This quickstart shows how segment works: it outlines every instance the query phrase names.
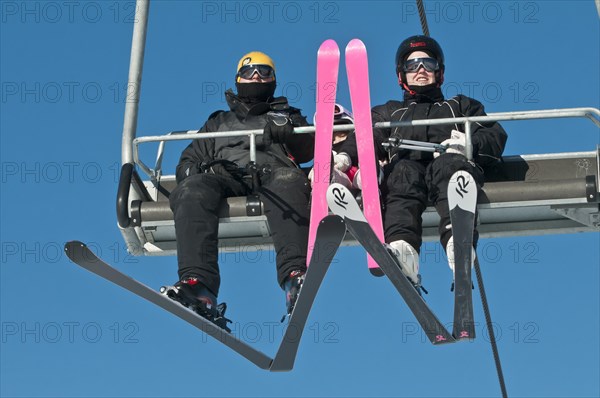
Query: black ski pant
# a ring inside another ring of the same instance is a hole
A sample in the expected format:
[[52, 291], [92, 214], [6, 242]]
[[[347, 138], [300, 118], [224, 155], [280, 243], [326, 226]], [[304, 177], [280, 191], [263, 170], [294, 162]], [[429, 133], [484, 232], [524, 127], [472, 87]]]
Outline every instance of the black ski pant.
[[[452, 234], [451, 228], [446, 228], [451, 224], [447, 193], [448, 185], [451, 177], [456, 171], [463, 170], [469, 172], [474, 178], [480, 189], [484, 182], [483, 173], [480, 168], [460, 154], [444, 154], [429, 162], [422, 162], [403, 159], [387, 166], [382, 189], [384, 208], [383, 215], [385, 239], [387, 243], [399, 240], [404, 240], [410, 244], [419, 252], [422, 242], [422, 214], [425, 210], [428, 203], [432, 203], [440, 216], [439, 232], [441, 245], [445, 249], [448, 241]], [[478, 235], [475, 228], [473, 241], [476, 246]]]
[[[177, 244], [179, 278], [197, 277], [217, 296], [219, 292], [220, 278], [218, 259], [218, 210], [223, 199], [227, 197], [247, 195], [251, 193], [250, 186], [243, 181], [228, 176], [204, 173], [190, 176], [180, 182], [170, 195], [170, 205], [174, 215]], [[261, 177], [261, 185], [258, 194], [264, 205], [264, 210], [271, 232], [275, 250], [278, 281], [281, 286], [288, 275], [295, 270], [306, 271], [306, 257], [308, 242], [310, 185], [304, 173], [300, 169], [282, 167], [273, 169], [269, 174]]]

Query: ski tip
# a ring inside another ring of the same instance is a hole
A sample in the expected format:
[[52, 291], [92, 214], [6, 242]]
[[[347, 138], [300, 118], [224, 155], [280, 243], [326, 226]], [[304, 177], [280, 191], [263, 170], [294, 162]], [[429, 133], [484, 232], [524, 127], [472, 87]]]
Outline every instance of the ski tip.
[[448, 196], [449, 208], [453, 209], [458, 206], [467, 211], [474, 212], [477, 205], [478, 188], [471, 174], [463, 170], [459, 170], [451, 176], [448, 187]]
[[338, 183], [333, 183], [328, 187], [326, 195], [328, 206], [333, 213], [345, 219], [349, 219], [363, 222], [367, 222], [363, 213], [352, 194], [346, 187]]
[[346, 47], [346, 51], [358, 49], [364, 49], [366, 48], [365, 45], [360, 39], [356, 38], [350, 41]]
[[74, 240], [75, 241], [70, 241], [64, 244], [64, 251], [67, 256], [72, 262], [76, 262], [76, 258], [78, 257], [80, 253], [84, 251], [87, 247], [84, 243], [80, 241]]
[[469, 181], [473, 179], [472, 175], [468, 172], [464, 170], [458, 170], [452, 175], [450, 181], [455, 182], [459, 180], [459, 178], [463, 178], [469, 180]]
[[338, 54], [339, 54], [339, 48], [336, 41], [332, 39], [327, 39], [321, 44], [319, 48], [318, 53], [329, 52], [334, 52]]
[[382, 277], [385, 276], [385, 275], [382, 269], [380, 268], [369, 268], [369, 270], [372, 276], [378, 277]]
[[340, 225], [345, 227], [345, 223], [343, 219], [343, 218], [338, 215], [335, 214], [331, 214], [326, 216], [319, 222], [319, 225], [324, 225], [331, 224], [331, 225], [335, 224]]
[[66, 251], [71, 251], [73, 248], [78, 247], [85, 247], [86, 245], [82, 242], [77, 240], [73, 240], [66, 243], [65, 242], [64, 249]]

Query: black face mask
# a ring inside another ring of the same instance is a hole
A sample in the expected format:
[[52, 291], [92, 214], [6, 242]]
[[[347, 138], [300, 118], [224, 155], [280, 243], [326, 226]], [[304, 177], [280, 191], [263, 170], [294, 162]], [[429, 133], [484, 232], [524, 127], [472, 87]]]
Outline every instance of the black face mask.
[[[427, 85], [423, 86], [409, 86], [410, 90], [411, 90], [418, 96], [422, 96], [427, 97], [435, 101], [439, 101], [443, 99], [443, 94], [440, 87], [437, 86], [437, 83]], [[405, 98], [407, 99], [415, 96], [405, 90]]]
[[236, 85], [238, 96], [243, 102], [251, 104], [263, 102], [267, 102], [274, 94], [276, 86], [276, 82], [274, 80], [273, 82], [261, 83], [242, 83], [236, 82]]
[[437, 88], [437, 83], [431, 83], [433, 84], [425, 85], [409, 85], [410, 89], [418, 94], [425, 94]]

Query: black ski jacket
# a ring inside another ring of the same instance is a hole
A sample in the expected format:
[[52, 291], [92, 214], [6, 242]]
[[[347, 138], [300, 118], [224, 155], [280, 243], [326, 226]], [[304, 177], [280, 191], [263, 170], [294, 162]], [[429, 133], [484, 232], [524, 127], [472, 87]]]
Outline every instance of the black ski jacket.
[[[199, 132], [212, 132], [262, 129], [266, 126], [269, 113], [283, 114], [288, 116], [296, 127], [309, 125], [299, 109], [290, 106], [285, 97], [277, 97], [266, 103], [247, 104], [234, 94], [232, 90], [226, 90], [225, 95], [230, 111], [218, 111], [211, 114]], [[224, 160], [235, 163], [240, 169], [244, 169], [250, 161], [250, 141], [248, 136], [196, 139], [183, 151], [176, 169], [176, 177], [178, 182], [191, 175], [202, 172], [201, 165], [206, 165], [216, 161]], [[256, 136], [256, 162], [258, 166], [268, 165], [272, 167], [297, 167], [297, 164], [307, 162], [313, 158], [314, 152], [314, 134], [295, 134], [285, 145], [273, 143], [269, 146], [265, 146], [262, 141], [262, 135]]]
[[[389, 121], [403, 121], [446, 118], [456, 118], [466, 116], [485, 116], [484, 106], [476, 100], [462, 95], [458, 95], [449, 99], [444, 99], [439, 88], [433, 98], [423, 95], [405, 95], [405, 101], [398, 101], [392, 100], [382, 105], [376, 106], [372, 109], [372, 115], [373, 123]], [[382, 129], [374, 129], [374, 135], [379, 159], [384, 160], [408, 159], [427, 162], [433, 159], [433, 153], [401, 149], [394, 149], [389, 155], [381, 145], [391, 137], [412, 140], [439, 143], [449, 138], [453, 129], [464, 133], [464, 124], [456, 124], [446, 125], [424, 126], [413, 126]], [[489, 123], [472, 123], [472, 137], [474, 161], [481, 166], [487, 166], [497, 162], [501, 158], [507, 138], [507, 134], [501, 126], [495, 122]]]

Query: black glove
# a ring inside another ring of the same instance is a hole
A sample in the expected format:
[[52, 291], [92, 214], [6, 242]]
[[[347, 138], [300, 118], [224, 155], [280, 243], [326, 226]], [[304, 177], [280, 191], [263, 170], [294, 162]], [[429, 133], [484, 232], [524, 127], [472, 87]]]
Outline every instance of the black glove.
[[285, 144], [290, 137], [294, 134], [294, 128], [290, 119], [287, 115], [279, 114], [269, 114], [267, 124], [264, 129], [263, 136], [263, 141], [264, 145], [268, 146], [275, 143]]
[[214, 161], [198, 163], [198, 171], [201, 173], [205, 173], [214, 174], [219, 176], [241, 180], [243, 177], [243, 170], [234, 162], [226, 160], [219, 159]]

